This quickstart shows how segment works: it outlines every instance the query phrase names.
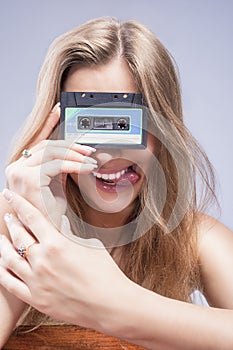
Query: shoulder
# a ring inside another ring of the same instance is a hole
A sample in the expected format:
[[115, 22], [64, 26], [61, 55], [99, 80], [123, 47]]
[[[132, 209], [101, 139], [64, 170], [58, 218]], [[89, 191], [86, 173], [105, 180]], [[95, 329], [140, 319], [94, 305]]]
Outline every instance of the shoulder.
[[11, 208], [7, 202], [4, 198], [1, 192], [0, 193], [0, 234], [6, 234], [4, 235], [9, 236], [8, 230], [5, 224], [4, 219], [4, 215], [7, 213], [11, 213], [13, 212]]
[[233, 232], [223, 224], [217, 220], [205, 214], [200, 214], [198, 218], [198, 229], [199, 245], [198, 249], [199, 255], [199, 261], [204, 292], [210, 304], [216, 307], [233, 308], [233, 276], [232, 272], [233, 268]]
[[200, 259], [203, 254], [205, 255], [205, 252], [208, 247], [213, 247], [218, 243], [219, 248], [227, 245], [233, 243], [233, 231], [232, 231], [222, 223], [212, 217], [202, 213], [201, 212], [198, 216], [197, 226], [198, 230], [199, 250]]

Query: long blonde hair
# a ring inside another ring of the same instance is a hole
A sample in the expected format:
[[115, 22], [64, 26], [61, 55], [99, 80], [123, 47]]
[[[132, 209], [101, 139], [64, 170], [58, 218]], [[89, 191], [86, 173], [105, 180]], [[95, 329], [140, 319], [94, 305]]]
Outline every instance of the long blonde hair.
[[[124, 246], [120, 266], [129, 278], [149, 289], [168, 297], [188, 301], [191, 293], [195, 289], [201, 287], [198, 258], [197, 220], [199, 210], [204, 208], [214, 197], [214, 175], [208, 159], [197, 143], [184, 126], [183, 120], [180, 87], [174, 60], [154, 34], [144, 26], [134, 21], [120, 23], [116, 20], [111, 18], [100, 18], [88, 22], [68, 32], [54, 41], [50, 48], [41, 70], [38, 82], [36, 103], [23, 129], [10, 159], [10, 163], [19, 158], [23, 149], [29, 146], [40, 131], [51, 109], [59, 100], [62, 86], [70, 69], [74, 64], [78, 67], [94, 65], [103, 65], [116, 57], [123, 57], [134, 77], [139, 89], [144, 96], [150, 113], [150, 119], [153, 127], [159, 136], [160, 144], [157, 159], [163, 170], [165, 178], [167, 191], [165, 204], [162, 210], [158, 210], [158, 194], [144, 186], [137, 201], [137, 212], [141, 212], [146, 205], [149, 218], [155, 222], [145, 235]], [[80, 200], [78, 187], [68, 178], [67, 191], [67, 197], [73, 210], [80, 213]], [[202, 184], [201, 197], [198, 201], [196, 188], [197, 177]], [[153, 182], [154, 189], [159, 188], [159, 180], [155, 174]], [[177, 157], [183, 165], [177, 172], [177, 165], [173, 158]], [[172, 231], [167, 234], [167, 229], [173, 217]], [[180, 176], [183, 186], [180, 190]]]

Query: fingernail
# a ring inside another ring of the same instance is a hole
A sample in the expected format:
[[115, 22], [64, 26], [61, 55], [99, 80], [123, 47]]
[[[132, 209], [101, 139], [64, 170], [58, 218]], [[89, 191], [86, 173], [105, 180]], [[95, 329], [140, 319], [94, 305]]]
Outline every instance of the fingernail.
[[53, 108], [51, 112], [53, 113], [57, 111], [60, 107], [60, 102], [58, 102]]
[[96, 152], [96, 149], [92, 147], [88, 146], [85, 146], [85, 147], [93, 152], [93, 153]]
[[11, 213], [7, 213], [4, 215], [4, 219], [7, 224], [12, 218], [12, 214]]
[[98, 166], [97, 164], [93, 164], [87, 163], [89, 164], [83, 164], [82, 167], [83, 167], [88, 170], [88, 169], [92, 170], [99, 167]]
[[7, 201], [10, 202], [13, 196], [12, 192], [5, 188], [2, 192], [2, 194]]
[[89, 163], [93, 164], [97, 164], [97, 160], [94, 159], [90, 157], [84, 157], [84, 162], [89, 164]]
[[90, 146], [82, 145], [79, 144], [79, 146], [83, 147], [82, 148], [92, 152], [96, 152], [96, 149], [95, 148]]

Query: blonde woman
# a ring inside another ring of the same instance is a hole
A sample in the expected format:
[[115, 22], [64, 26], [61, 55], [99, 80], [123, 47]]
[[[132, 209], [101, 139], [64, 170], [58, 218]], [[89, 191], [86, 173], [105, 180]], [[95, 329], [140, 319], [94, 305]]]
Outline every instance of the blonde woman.
[[[6, 234], [1, 238], [0, 295], [1, 317], [0, 344], [4, 344], [27, 305], [31, 306], [21, 320], [35, 325], [53, 320], [76, 324], [121, 338], [149, 349], [233, 349], [233, 274], [233, 234], [224, 225], [203, 213], [214, 196], [214, 179], [212, 169], [208, 159], [183, 124], [179, 84], [171, 58], [159, 40], [144, 26], [135, 22], [118, 23], [115, 19], [101, 18], [89, 22], [63, 35], [53, 43], [46, 58], [39, 77], [36, 103], [14, 149], [6, 171], [8, 187], [1, 198], [1, 232]], [[61, 91], [135, 93], [142, 93], [149, 111], [146, 149], [139, 150], [95, 148], [59, 140], [58, 132], [60, 113], [59, 101]], [[202, 290], [210, 304], [209, 308], [191, 304], [191, 293], [197, 289]]]

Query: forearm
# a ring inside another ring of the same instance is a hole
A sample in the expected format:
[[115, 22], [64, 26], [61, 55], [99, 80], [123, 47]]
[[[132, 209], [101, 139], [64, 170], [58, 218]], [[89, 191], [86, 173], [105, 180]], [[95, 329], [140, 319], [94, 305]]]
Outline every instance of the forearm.
[[224, 310], [205, 307], [190, 304], [162, 297], [137, 285], [133, 284], [131, 292], [127, 297], [122, 308], [113, 306], [118, 316], [114, 318], [114, 322], [110, 321], [110, 333], [115, 336], [145, 347], [149, 349], [168, 350], [188, 350], [199, 350], [203, 349], [214, 350], [229, 350], [233, 349], [233, 310]]
[[24, 303], [20, 300], [8, 292], [2, 287], [0, 285], [0, 311], [1, 309], [0, 318], [0, 350], [6, 342], [13, 330], [17, 322], [25, 307], [25, 303]]

